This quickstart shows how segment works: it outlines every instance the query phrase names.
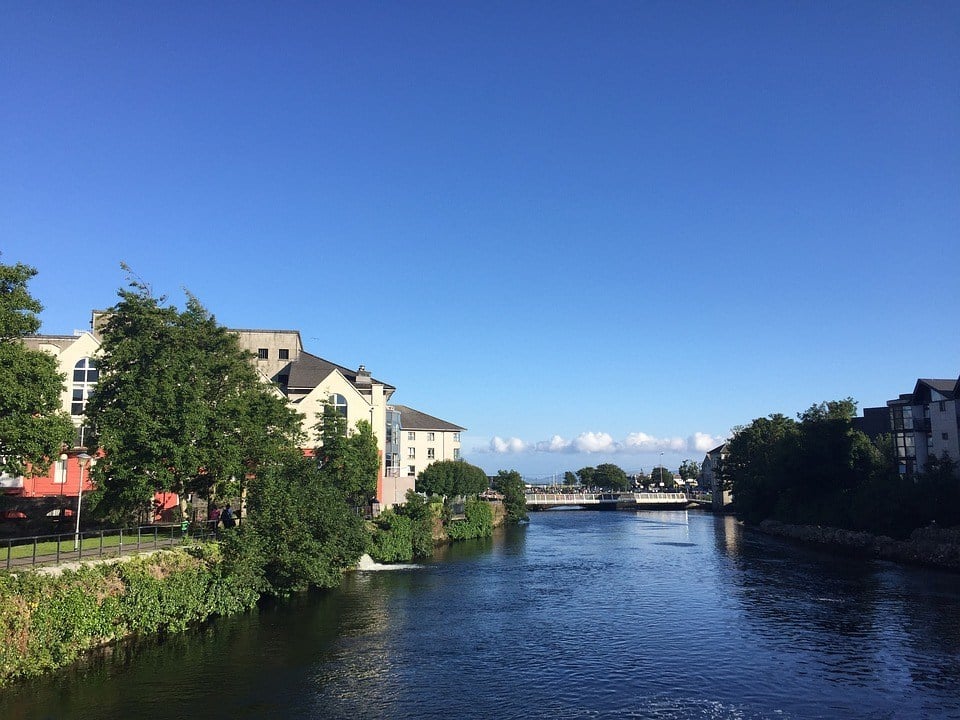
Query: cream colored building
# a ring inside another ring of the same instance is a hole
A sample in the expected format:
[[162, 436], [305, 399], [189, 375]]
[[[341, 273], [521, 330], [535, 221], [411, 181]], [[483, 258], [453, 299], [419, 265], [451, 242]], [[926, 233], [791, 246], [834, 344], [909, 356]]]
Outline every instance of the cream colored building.
[[414, 480], [420, 472], [437, 460], [461, 460], [461, 433], [465, 428], [414, 409], [404, 405], [391, 405], [393, 409], [399, 412], [400, 422], [400, 475]]
[[266, 330], [234, 329], [242, 347], [254, 354], [256, 366], [265, 380], [274, 384], [294, 408], [303, 415], [303, 428], [308, 437], [308, 447], [315, 447], [321, 439], [316, 426], [327, 401], [345, 415], [349, 429], [355, 428], [358, 421], [365, 420], [371, 424], [381, 456], [380, 470], [378, 474], [377, 497], [383, 509], [402, 501], [406, 491], [406, 483], [398, 488], [399, 473], [396, 464], [395, 433], [391, 432], [391, 426], [387, 403], [395, 390], [393, 386], [373, 378], [363, 365], [354, 370], [333, 363], [303, 350], [300, 333], [294, 330]]

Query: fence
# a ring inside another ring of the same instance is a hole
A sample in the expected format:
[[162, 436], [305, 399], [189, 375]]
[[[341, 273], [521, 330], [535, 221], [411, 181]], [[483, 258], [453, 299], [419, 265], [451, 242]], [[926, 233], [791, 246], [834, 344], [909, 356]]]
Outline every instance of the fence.
[[0, 566], [9, 571], [15, 568], [113, 558], [215, 538], [218, 532], [214, 522], [207, 522], [191, 526], [185, 523], [147, 525], [134, 528], [75, 532], [8, 539], [0, 541]]

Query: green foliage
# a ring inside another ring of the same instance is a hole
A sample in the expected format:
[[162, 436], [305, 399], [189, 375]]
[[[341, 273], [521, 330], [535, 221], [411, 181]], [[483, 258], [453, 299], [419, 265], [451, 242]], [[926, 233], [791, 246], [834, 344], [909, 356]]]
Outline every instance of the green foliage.
[[595, 472], [595, 468], [589, 466], [580, 469], [575, 473], [581, 485], [585, 487], [590, 487], [594, 485], [593, 479]]
[[872, 444], [864, 434], [851, 427], [857, 404], [851, 398], [814, 405], [798, 416], [799, 423], [777, 414], [755, 420], [749, 426], [738, 428], [728, 444], [728, 454], [721, 472], [733, 491], [736, 513], [753, 524], [767, 518], [792, 523], [826, 525], [905, 538], [915, 528], [934, 522], [947, 526], [960, 523], [960, 482], [951, 459], [938, 458], [929, 463], [925, 473], [915, 478], [902, 478], [897, 471], [897, 461], [891, 438], [885, 435]]
[[396, 513], [392, 510], [385, 510], [375, 521], [376, 531], [373, 535], [370, 550], [371, 557], [377, 561], [384, 563], [409, 561], [414, 558], [412, 522], [410, 518]]
[[317, 428], [320, 432], [322, 444], [315, 451], [320, 464], [321, 474], [327, 484], [337, 489], [356, 507], [366, 506], [370, 497], [376, 493], [377, 481], [381, 458], [371, 424], [365, 420], [358, 421], [354, 432], [348, 432], [346, 418], [330, 405], [326, 403]]
[[465, 520], [452, 522], [447, 527], [448, 536], [453, 540], [463, 540], [488, 537], [492, 536], [493, 528], [493, 513], [488, 503], [476, 498], [469, 498], [465, 505]]
[[224, 549], [231, 571], [261, 591], [282, 596], [312, 587], [331, 587], [339, 583], [344, 568], [354, 565], [366, 548], [366, 539], [362, 519], [354, 513], [339, 489], [329, 485], [316, 463], [293, 451], [271, 465], [262, 467], [248, 493], [248, 512], [246, 520], [232, 538], [228, 535]]
[[67, 570], [57, 577], [31, 572], [0, 574], [0, 684], [18, 678], [35, 676], [67, 665], [92, 648], [135, 634], [181, 631], [190, 625], [216, 615], [223, 615], [249, 609], [257, 600], [257, 594], [226, 576], [216, 546], [207, 546], [192, 551], [168, 551], [116, 564], [86, 565], [75, 571]]
[[650, 477], [650, 483], [659, 486], [661, 482], [665, 488], [672, 489], [676, 487], [676, 483], [673, 473], [662, 466], [657, 466], [652, 470]]
[[155, 492], [195, 492], [206, 498], [235, 497], [242, 492], [241, 481], [261, 463], [300, 443], [300, 418], [273, 389], [261, 382], [235, 334], [218, 324], [213, 316], [191, 295], [183, 312], [152, 296], [146, 285], [131, 283], [132, 290], [119, 290], [120, 301], [109, 312], [109, 319], [103, 331], [102, 356], [98, 361], [100, 380], [86, 412], [104, 456], [93, 471], [97, 489], [91, 498], [95, 514], [119, 522], [147, 509]]
[[60, 399], [64, 386], [64, 376], [59, 374], [56, 359], [47, 353], [27, 348], [21, 341], [24, 336], [36, 332], [40, 325], [37, 314], [43, 306], [27, 292], [27, 282], [37, 274], [35, 269], [19, 263], [13, 266], [0, 264], [0, 471], [15, 475], [44, 474], [65, 445], [73, 441], [74, 428], [68, 415], [61, 411]]
[[480, 468], [470, 464], [463, 460], [443, 460], [431, 464], [420, 473], [416, 481], [417, 492], [446, 497], [469, 496], [476, 495], [488, 488], [489, 481], [484, 471]]
[[524, 484], [521, 474], [515, 470], [507, 471], [500, 470], [494, 481], [494, 488], [504, 496], [504, 503], [507, 513], [507, 521], [516, 523], [528, 519]]
[[679, 474], [682, 479], [687, 480], [694, 480], [699, 476], [701, 467], [699, 462], [688, 460], [683, 460], [679, 468]]
[[626, 491], [630, 486], [630, 482], [626, 474], [620, 467], [608, 463], [604, 463], [596, 467], [592, 474], [591, 483], [595, 486], [605, 489], [617, 491]]
[[577, 477], [574, 473], [570, 471], [566, 471], [564, 474], [564, 485], [571, 486], [576, 485], [578, 481]]

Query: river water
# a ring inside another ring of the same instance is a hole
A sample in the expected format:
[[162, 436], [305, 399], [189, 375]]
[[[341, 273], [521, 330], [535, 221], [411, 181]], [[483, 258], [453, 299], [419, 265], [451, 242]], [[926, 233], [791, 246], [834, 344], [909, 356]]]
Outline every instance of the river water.
[[657, 719], [960, 718], [960, 575], [832, 556], [742, 529], [733, 520], [694, 512], [553, 511], [534, 514], [529, 525], [504, 529], [492, 540], [454, 545], [430, 562], [410, 569], [353, 573], [338, 590], [266, 606], [243, 616], [220, 620], [186, 635], [117, 648], [110, 656], [0, 693], [0, 719], [283, 718], [653, 718]]

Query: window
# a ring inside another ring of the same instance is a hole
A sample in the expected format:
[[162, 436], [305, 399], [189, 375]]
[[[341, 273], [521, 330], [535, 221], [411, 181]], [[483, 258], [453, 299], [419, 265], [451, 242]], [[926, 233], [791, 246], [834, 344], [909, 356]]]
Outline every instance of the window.
[[71, 415], [78, 416], [84, 415], [86, 404], [95, 387], [99, 377], [99, 372], [94, 361], [90, 358], [84, 358], [76, 363], [73, 374], [71, 405]]
[[407, 434], [407, 440], [410, 441], [415, 441], [415, 437], [416, 433], [410, 430]]
[[435, 449], [431, 447], [427, 449], [427, 458], [430, 459], [435, 459]]
[[415, 477], [416, 475], [416, 469], [415, 465], [409, 465], [407, 469], [407, 476], [410, 477]]
[[947, 432], [943, 432], [941, 435], [943, 441], [944, 439], [944, 441], [948, 440], [948, 434]]
[[285, 348], [281, 348], [278, 352], [278, 358], [282, 360], [289, 360], [289, 349]]
[[941, 400], [942, 401], [938, 401], [938, 408], [941, 413], [946, 411], [945, 410], [945, 401]]
[[408, 450], [408, 458], [412, 459], [416, 457], [416, 449], [413, 447], [409, 447]]
[[267, 360], [269, 357], [269, 350], [266, 348], [258, 348], [258, 360]]
[[57, 460], [54, 465], [54, 476], [53, 483], [58, 484], [62, 484], [66, 483], [67, 475], [67, 459]]
[[427, 440], [430, 441], [434, 441], [435, 439], [435, 433], [433, 432], [428, 432], [427, 435]]
[[331, 406], [340, 414], [344, 417], [347, 417], [347, 402], [344, 396], [337, 394], [333, 394], [329, 396], [328, 400]]
[[460, 459], [460, 449], [458, 448], [454, 448], [453, 453], [455, 461]]
[[458, 442], [460, 441], [460, 433], [458, 432], [454, 432], [453, 435], [453, 441]]

